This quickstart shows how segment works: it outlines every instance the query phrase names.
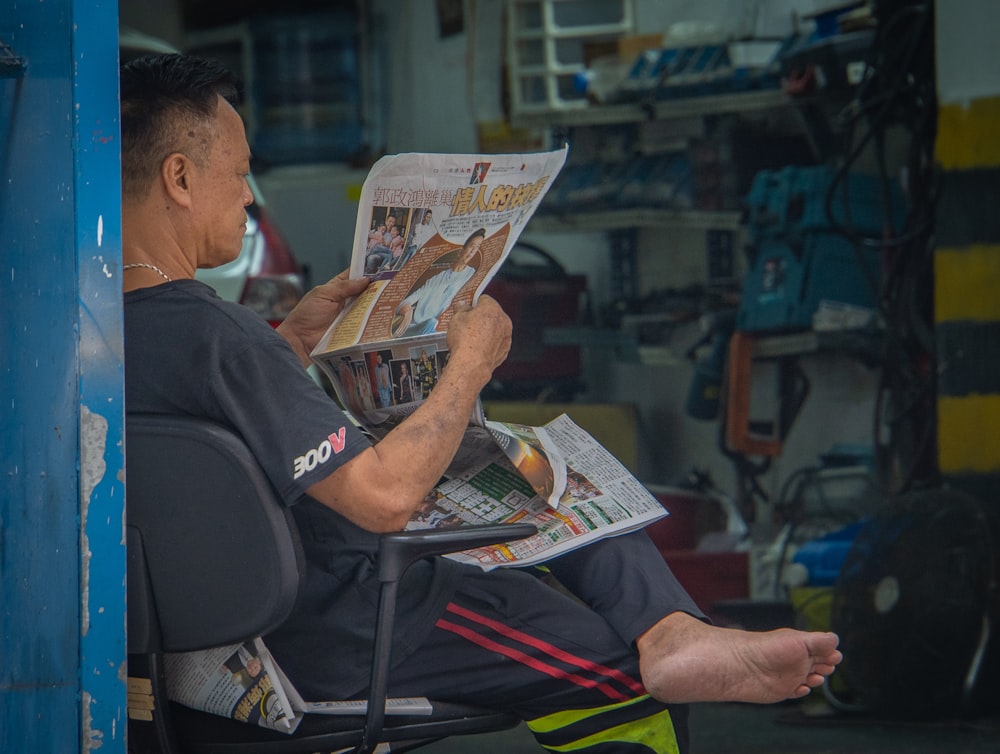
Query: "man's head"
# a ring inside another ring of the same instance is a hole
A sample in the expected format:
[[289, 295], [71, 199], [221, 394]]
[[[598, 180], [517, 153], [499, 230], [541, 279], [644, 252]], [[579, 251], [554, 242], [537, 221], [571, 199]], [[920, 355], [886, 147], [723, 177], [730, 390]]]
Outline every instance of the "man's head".
[[204, 161], [208, 157], [211, 146], [211, 124], [217, 113], [220, 97], [234, 107], [238, 104], [239, 86], [235, 75], [216, 62], [179, 54], [147, 55], [123, 66], [120, 73], [123, 194], [129, 199], [141, 199], [147, 194], [165, 158], [173, 152], [183, 152], [195, 160]]
[[469, 265], [478, 252], [484, 241], [486, 233], [485, 228], [479, 228], [470, 235], [464, 243], [458, 259], [454, 266], [460, 268]]
[[236, 76], [216, 62], [178, 54], [141, 57], [121, 67], [122, 190], [125, 209], [154, 200], [153, 208], [163, 208], [158, 218], [175, 229], [178, 239], [197, 266], [216, 266], [238, 255], [246, 223], [246, 206], [254, 200], [248, 184], [250, 153], [242, 121], [235, 109], [239, 91]]

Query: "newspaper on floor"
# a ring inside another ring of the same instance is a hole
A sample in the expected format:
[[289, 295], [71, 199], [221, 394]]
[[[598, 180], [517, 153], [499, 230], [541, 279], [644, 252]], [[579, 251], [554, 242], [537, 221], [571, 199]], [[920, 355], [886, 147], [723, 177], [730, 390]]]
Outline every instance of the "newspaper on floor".
[[[260, 637], [242, 643], [192, 652], [166, 654], [164, 659], [168, 694], [172, 701], [215, 715], [289, 734], [294, 733], [301, 721], [303, 714], [364, 715], [367, 708], [366, 700], [305, 702], [278, 666]], [[386, 699], [386, 714], [427, 715], [432, 713], [431, 703], [424, 696]]]

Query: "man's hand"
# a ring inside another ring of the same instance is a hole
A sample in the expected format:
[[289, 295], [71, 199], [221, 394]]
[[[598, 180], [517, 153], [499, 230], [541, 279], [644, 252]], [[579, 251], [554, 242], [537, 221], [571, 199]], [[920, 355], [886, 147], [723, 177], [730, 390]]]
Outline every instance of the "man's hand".
[[370, 281], [365, 277], [349, 280], [347, 269], [329, 281], [310, 290], [276, 329], [292, 346], [304, 366], [311, 364], [310, 353], [349, 299], [359, 295], [368, 285]]
[[465, 358], [477, 359], [486, 366], [490, 373], [505, 361], [511, 345], [512, 322], [492, 296], [482, 295], [475, 307], [464, 304], [457, 305], [449, 326], [447, 338], [452, 360], [461, 354]]
[[482, 295], [476, 306], [459, 306], [450, 321], [447, 339], [451, 355], [434, 388], [417, 409], [375, 445], [367, 449], [306, 490], [312, 497], [344, 515], [358, 525], [375, 532], [397, 531], [403, 528], [426, 494], [439, 480], [454, 456], [463, 438], [481, 389], [491, 378], [493, 370], [503, 362], [510, 348], [512, 324], [495, 299]]

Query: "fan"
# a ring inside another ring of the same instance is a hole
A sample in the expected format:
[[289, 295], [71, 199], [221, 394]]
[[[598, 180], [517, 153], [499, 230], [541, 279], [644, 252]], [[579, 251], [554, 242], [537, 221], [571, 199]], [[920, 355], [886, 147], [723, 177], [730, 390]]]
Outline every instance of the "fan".
[[995, 683], [998, 639], [995, 626], [1000, 610], [998, 599], [996, 535], [985, 507], [972, 497], [955, 491], [927, 490], [898, 497], [865, 522], [847, 556], [834, 590], [830, 626], [839, 634], [845, 658], [837, 674], [840, 682], [825, 685], [828, 700], [838, 709], [906, 718], [976, 715], [991, 695], [984, 686]]

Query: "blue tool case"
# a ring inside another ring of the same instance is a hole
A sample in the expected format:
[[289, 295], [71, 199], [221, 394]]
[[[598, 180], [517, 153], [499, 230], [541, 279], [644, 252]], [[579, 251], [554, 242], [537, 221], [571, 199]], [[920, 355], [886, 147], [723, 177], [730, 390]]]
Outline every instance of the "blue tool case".
[[[813, 328], [813, 316], [824, 301], [876, 310], [881, 261], [879, 249], [858, 242], [858, 237], [878, 238], [895, 236], [904, 213], [903, 198], [895, 186], [886, 192], [877, 176], [853, 173], [835, 185], [827, 213], [828, 198], [835, 171], [823, 165], [762, 171], [755, 177], [746, 200], [748, 272], [745, 276], [736, 329], [747, 331], [793, 331]], [[888, 194], [890, 207], [885, 207], [884, 195]]]

